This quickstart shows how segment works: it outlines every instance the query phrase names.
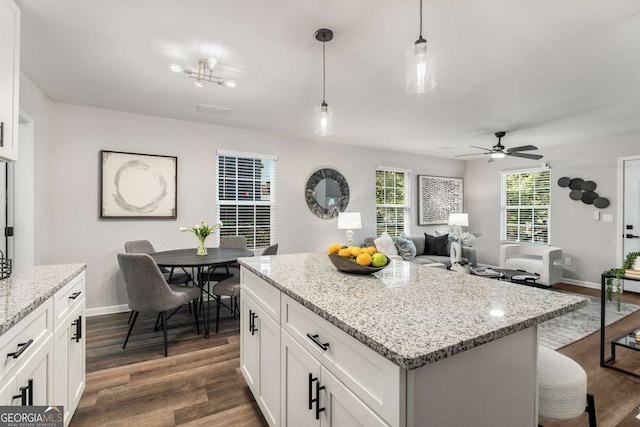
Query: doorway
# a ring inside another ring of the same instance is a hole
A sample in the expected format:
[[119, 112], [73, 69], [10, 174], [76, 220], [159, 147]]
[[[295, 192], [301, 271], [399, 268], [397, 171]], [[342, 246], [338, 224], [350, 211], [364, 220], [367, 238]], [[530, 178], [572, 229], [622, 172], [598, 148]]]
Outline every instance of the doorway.
[[[618, 258], [621, 265], [628, 253], [640, 251], [640, 155], [628, 157], [620, 158], [618, 166], [619, 178], [619, 195], [618, 210], [621, 221], [619, 221], [622, 229], [619, 235]], [[624, 291], [640, 292], [640, 282], [632, 281], [624, 281]]]

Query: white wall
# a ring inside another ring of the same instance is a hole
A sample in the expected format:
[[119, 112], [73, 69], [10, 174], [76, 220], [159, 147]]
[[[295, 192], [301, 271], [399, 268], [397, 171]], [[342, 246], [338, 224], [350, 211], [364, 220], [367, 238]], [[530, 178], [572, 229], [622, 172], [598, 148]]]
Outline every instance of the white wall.
[[[24, 165], [28, 163], [27, 169], [31, 169], [33, 174], [33, 183], [18, 182], [24, 174], [16, 172], [17, 187], [16, 201], [23, 197], [28, 197], [33, 199], [16, 204], [16, 225], [25, 222], [18, 219], [23, 219], [28, 223], [33, 222], [33, 264], [46, 264], [48, 259], [48, 251], [51, 246], [51, 239], [50, 204], [52, 200], [49, 186], [50, 176], [51, 119], [53, 107], [52, 101], [35, 86], [25, 75], [21, 73], [20, 82], [20, 107], [21, 113], [26, 113], [33, 121], [33, 146], [31, 150], [25, 150], [19, 146], [19, 157], [17, 168], [25, 169]], [[24, 194], [19, 189], [25, 186], [32, 187], [33, 194]], [[20, 209], [29, 209], [33, 207], [33, 212], [25, 212]], [[15, 233], [23, 233], [18, 227]]]
[[[479, 232], [483, 235], [473, 243], [478, 250], [479, 262], [494, 265], [499, 263], [498, 251], [500, 244], [500, 193], [501, 189], [500, 172], [504, 170], [534, 167], [546, 162], [551, 167], [551, 195], [550, 244], [563, 248], [563, 256], [572, 258], [572, 266], [564, 266], [563, 277], [599, 285], [601, 272], [621, 265], [622, 261], [616, 259], [616, 235], [622, 228], [617, 222], [617, 157], [640, 154], [639, 135], [630, 135], [540, 151], [545, 157], [539, 161], [508, 158], [490, 163], [485, 160], [469, 161], [467, 165], [465, 198], [469, 214], [469, 231]], [[582, 178], [597, 183], [596, 193], [609, 199], [611, 205], [603, 210], [569, 198], [569, 189], [557, 186], [558, 179], [565, 176], [571, 178]], [[614, 222], [593, 221], [593, 211], [613, 215]]]
[[[126, 240], [149, 239], [158, 250], [197, 246], [192, 234], [178, 232], [179, 226], [189, 226], [203, 219], [212, 222], [214, 218], [215, 149], [221, 149], [277, 155], [277, 241], [280, 253], [312, 251], [325, 251], [329, 243], [345, 241], [344, 230], [337, 230], [337, 219], [323, 220], [313, 215], [307, 207], [304, 196], [304, 186], [311, 173], [322, 167], [333, 167], [342, 173], [350, 183], [351, 197], [347, 211], [362, 212], [363, 229], [355, 231], [355, 242], [375, 234], [375, 166], [380, 165], [393, 166], [411, 170], [411, 233], [433, 230], [416, 226], [416, 175], [423, 174], [463, 177], [465, 165], [463, 161], [430, 157], [328, 143], [322, 140], [308, 140], [254, 131], [62, 104], [54, 103], [52, 141], [48, 182], [51, 200], [51, 250], [46, 263], [87, 262], [87, 307], [94, 308], [126, 304], [126, 297], [117, 266], [116, 254], [124, 251], [123, 245]], [[99, 218], [99, 150], [108, 150], [178, 156], [178, 220], [120, 220]]]

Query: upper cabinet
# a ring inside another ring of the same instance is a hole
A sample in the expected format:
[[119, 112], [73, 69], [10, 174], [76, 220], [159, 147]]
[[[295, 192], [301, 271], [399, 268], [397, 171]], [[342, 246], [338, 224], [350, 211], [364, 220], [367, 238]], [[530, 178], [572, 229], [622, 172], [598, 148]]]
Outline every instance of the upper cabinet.
[[20, 11], [13, 0], [0, 0], [0, 131], [0, 160], [16, 161], [18, 156], [18, 133], [19, 99], [20, 29]]

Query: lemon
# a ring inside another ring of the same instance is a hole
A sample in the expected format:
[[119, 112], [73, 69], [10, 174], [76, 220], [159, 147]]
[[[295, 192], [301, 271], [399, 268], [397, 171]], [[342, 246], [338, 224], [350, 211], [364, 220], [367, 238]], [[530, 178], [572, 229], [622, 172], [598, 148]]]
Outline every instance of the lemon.
[[328, 254], [338, 254], [341, 248], [339, 244], [333, 243], [335, 244], [331, 244], [328, 248]]
[[372, 259], [371, 255], [365, 252], [362, 252], [361, 254], [357, 256], [356, 260], [356, 264], [357, 263], [363, 266], [368, 266], [372, 263]]
[[370, 247], [364, 248], [363, 251], [365, 251], [369, 254], [372, 255], [377, 252], [377, 249], [375, 247], [371, 246]]
[[338, 253], [339, 256], [345, 257], [349, 258], [352, 257], [352, 253], [350, 249], [348, 248], [343, 248], [345, 249], [340, 249], [340, 251]]
[[363, 252], [362, 248], [358, 247], [352, 247], [351, 250], [353, 256], [357, 258], [359, 255], [363, 253]]

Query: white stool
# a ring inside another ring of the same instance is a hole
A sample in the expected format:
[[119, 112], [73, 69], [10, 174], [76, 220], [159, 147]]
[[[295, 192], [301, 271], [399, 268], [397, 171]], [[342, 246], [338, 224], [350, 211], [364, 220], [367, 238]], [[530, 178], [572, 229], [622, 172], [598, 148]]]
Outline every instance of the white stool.
[[566, 419], [577, 417], [586, 411], [588, 414], [590, 427], [596, 427], [596, 419], [593, 395], [587, 393], [587, 377], [583, 368], [572, 359], [546, 347], [538, 346], [538, 370], [537, 374], [538, 382], [538, 415], [545, 418]]

